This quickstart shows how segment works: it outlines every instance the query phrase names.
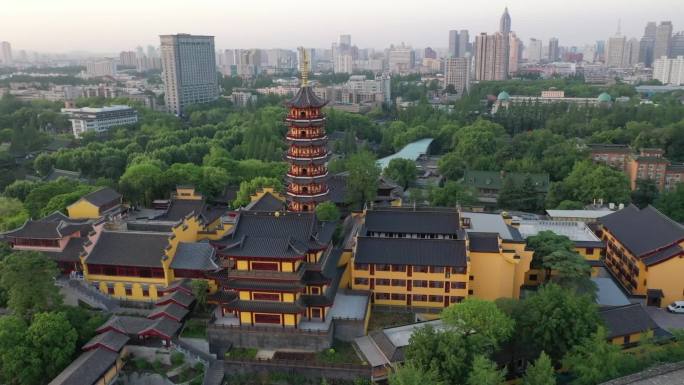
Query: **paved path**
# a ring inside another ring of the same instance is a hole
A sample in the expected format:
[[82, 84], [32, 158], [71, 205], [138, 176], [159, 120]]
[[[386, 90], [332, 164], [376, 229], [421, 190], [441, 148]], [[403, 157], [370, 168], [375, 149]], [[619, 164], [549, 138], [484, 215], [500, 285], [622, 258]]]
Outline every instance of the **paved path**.
[[684, 329], [684, 314], [677, 314], [671, 313], [666, 310], [662, 308], [652, 307], [644, 307], [654, 321], [662, 328], [666, 330], [679, 329]]

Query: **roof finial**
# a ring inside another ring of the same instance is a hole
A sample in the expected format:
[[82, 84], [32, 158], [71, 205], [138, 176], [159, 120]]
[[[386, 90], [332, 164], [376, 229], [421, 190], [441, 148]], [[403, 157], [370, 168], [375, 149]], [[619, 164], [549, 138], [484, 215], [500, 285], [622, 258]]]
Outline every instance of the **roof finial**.
[[303, 47], [297, 47], [300, 55], [299, 62], [300, 60], [300, 70], [302, 85], [302, 87], [306, 87], [308, 83], [309, 62], [309, 58], [305, 48]]

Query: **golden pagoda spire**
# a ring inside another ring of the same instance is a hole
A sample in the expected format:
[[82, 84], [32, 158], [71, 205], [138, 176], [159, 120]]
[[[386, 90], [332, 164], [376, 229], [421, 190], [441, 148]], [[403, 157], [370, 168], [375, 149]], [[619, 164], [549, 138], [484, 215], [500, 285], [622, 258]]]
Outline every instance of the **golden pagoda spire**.
[[306, 87], [308, 84], [309, 62], [309, 58], [306, 49], [303, 47], [298, 47], [299, 55], [299, 62], [300, 72], [302, 83], [302, 87]]

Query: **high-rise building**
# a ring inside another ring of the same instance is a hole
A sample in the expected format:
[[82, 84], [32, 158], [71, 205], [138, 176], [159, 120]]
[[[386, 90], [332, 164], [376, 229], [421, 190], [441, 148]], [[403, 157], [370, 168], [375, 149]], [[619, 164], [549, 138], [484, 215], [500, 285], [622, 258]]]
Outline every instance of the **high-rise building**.
[[653, 54], [654, 59], [656, 58], [660, 58], [663, 56], [668, 56], [669, 58], [670, 52], [671, 41], [673, 30], [673, 24], [669, 21], [662, 21], [658, 26], [656, 32], [656, 36]]
[[445, 59], [444, 65], [445, 69], [445, 88], [451, 88], [448, 86], [452, 86], [455, 92], [460, 95], [467, 93], [470, 87], [470, 65], [471, 61], [469, 57], [459, 57], [457, 58], [451, 57]]
[[492, 35], [482, 33], [476, 37], [475, 44], [475, 80], [481, 81], [496, 80], [503, 80], [507, 79], [507, 59], [503, 57], [509, 52], [505, 48], [505, 40], [502, 34], [498, 32]]
[[595, 56], [594, 61], [604, 61], [605, 59], [605, 50], [606, 42], [603, 40], [597, 40], [595, 46]]
[[503, 13], [500, 19], [500, 28], [499, 32], [502, 36], [503, 39], [502, 44], [503, 51], [501, 53], [501, 61], [496, 64], [502, 65], [501, 73], [503, 73], [503, 79], [507, 78], [509, 71], [510, 42], [511, 22], [511, 18], [508, 12], [507, 6]]
[[550, 62], [554, 62], [558, 60], [560, 58], [559, 43], [558, 39], [554, 37], [552, 37], [549, 41], [548, 55], [549, 61]]
[[219, 96], [218, 92], [217, 73], [215, 59], [214, 36], [201, 36], [184, 34], [160, 36], [162, 65], [165, 90], [165, 98], [167, 111], [181, 117], [186, 107], [194, 104], [207, 103], [217, 100]]
[[424, 50], [423, 58], [436, 59], [437, 57], [437, 52], [433, 49], [430, 47], [426, 47]]
[[86, 63], [86, 75], [94, 77], [102, 77], [107, 76], [114, 77], [117, 71], [117, 67], [116, 62], [112, 59], [105, 59], [103, 60], [93, 61]]
[[668, 58], [664, 56], [654, 60], [653, 69], [653, 78], [658, 80], [665, 84], [680, 85], [684, 85], [684, 56], [679, 56], [676, 58]]
[[460, 55], [460, 43], [459, 32], [456, 30], [450, 30], [449, 32], [448, 51], [448, 56], [453, 57], [459, 57]]
[[623, 54], [622, 67], [630, 67], [635, 65], [639, 62], [640, 44], [639, 40], [635, 38], [631, 38], [626, 42]]
[[2, 64], [7, 65], [12, 64], [13, 60], [12, 55], [12, 50], [11, 45], [10, 43], [6, 41], [2, 41], [1, 43], [0, 41], [0, 64]]
[[351, 46], [351, 35], [347, 34], [340, 35], [339, 42], [340, 46], [352, 47]]
[[415, 58], [415, 54], [413, 50], [410, 46], [407, 46], [403, 44], [400, 46], [394, 46], [390, 47], [388, 54], [388, 63], [390, 72], [395, 73], [399, 73], [408, 72], [412, 70], [414, 66]]
[[657, 26], [655, 22], [648, 22], [645, 28], [643, 37], [641, 38], [639, 52], [639, 62], [650, 68], [652, 64], [655, 45]]
[[608, 43], [606, 57], [605, 62], [607, 67], [619, 68], [623, 66], [623, 62], [625, 54], [626, 38], [622, 36], [617, 35], [609, 38]]
[[521, 39], [516, 36], [515, 32], [511, 32], [509, 36], [509, 68], [508, 66], [509, 75], [514, 74], [518, 72], [519, 64], [522, 58], [523, 45]]
[[458, 41], [459, 39], [458, 48], [458, 56], [461, 57], [466, 57], [466, 54], [471, 52], [470, 46], [469, 35], [469, 34], [468, 30], [463, 29], [465, 30], [460, 30], [458, 33]]
[[148, 45], [147, 48], [147, 56], [151, 58], [158, 57], [158, 52], [157, 48], [151, 45]]
[[344, 35], [340, 35], [338, 44], [332, 43], [332, 55], [333, 73], [342, 73], [351, 74], [353, 71], [353, 62], [354, 60], [353, 49], [351, 45], [351, 35], [346, 34]]
[[136, 52], [132, 51], [122, 51], [119, 57], [119, 61], [122, 66], [136, 66], [137, 62], [137, 57]]
[[671, 40], [671, 45], [670, 56], [674, 58], [680, 56], [684, 56], [684, 30], [674, 35]]
[[540, 63], [542, 59], [543, 45], [541, 40], [535, 38], [531, 38], [528, 46], [526, 49], [527, 55], [527, 59], [529, 63]]

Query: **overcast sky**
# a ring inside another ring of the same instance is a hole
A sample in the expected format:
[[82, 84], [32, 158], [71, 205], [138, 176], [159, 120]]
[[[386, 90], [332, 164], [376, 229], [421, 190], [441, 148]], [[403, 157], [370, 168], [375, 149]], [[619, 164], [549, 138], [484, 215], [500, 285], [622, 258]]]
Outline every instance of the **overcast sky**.
[[622, 33], [629, 37], [640, 37], [647, 21], [672, 20], [675, 31], [684, 30], [684, 0], [354, 0], [62, 0], [2, 0], [0, 7], [0, 40], [10, 41], [14, 48], [46, 52], [86, 51], [113, 52], [159, 43], [158, 35], [181, 32], [216, 36], [216, 48], [260, 48], [328, 47], [341, 34], [352, 34], [352, 43], [361, 47], [383, 48], [390, 44], [405, 42], [415, 47], [447, 47], [448, 29], [469, 29], [472, 38], [476, 33], [497, 31], [501, 12], [507, 4], [512, 18], [512, 28], [526, 43], [531, 36], [546, 41], [553, 36], [558, 37], [561, 45], [580, 45], [607, 38], [616, 32], [619, 18], [622, 22]]

